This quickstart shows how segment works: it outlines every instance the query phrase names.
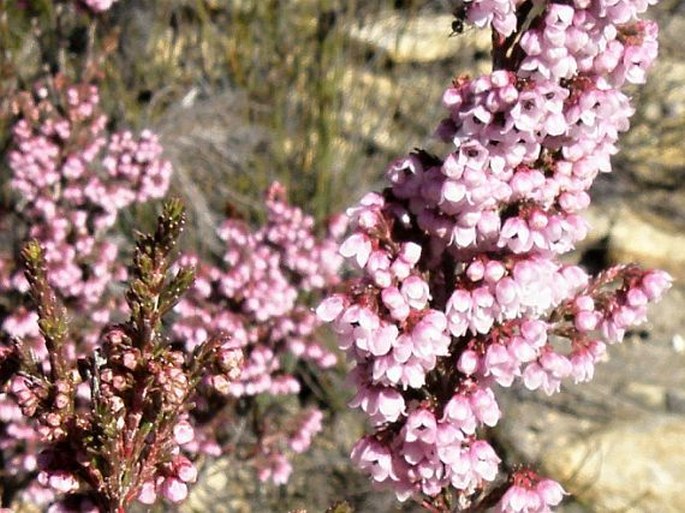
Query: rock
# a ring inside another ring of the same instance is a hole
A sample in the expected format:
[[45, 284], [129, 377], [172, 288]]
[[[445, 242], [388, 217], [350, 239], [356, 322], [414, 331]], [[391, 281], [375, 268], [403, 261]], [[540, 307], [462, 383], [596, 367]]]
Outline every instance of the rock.
[[490, 43], [490, 36], [487, 31], [471, 30], [454, 37], [449, 37], [453, 18], [451, 14], [424, 14], [409, 18], [400, 14], [389, 13], [383, 17], [361, 26], [351, 25], [349, 29], [349, 35], [352, 40], [370, 47], [386, 56], [395, 63], [426, 63], [450, 58], [466, 50], [475, 51], [488, 51]]
[[[635, 90], [640, 100], [635, 102], [637, 110], [628, 133], [622, 138], [620, 147], [621, 151], [617, 159], [622, 169], [630, 174], [636, 182], [644, 186], [666, 188], [670, 190], [682, 190], [685, 173], [685, 147], [681, 144], [685, 133], [685, 65], [680, 56], [661, 55], [648, 77], [646, 84]], [[684, 27], [683, 20], [679, 20], [678, 29], [681, 35]], [[682, 45], [680, 38], [677, 44]]]
[[659, 218], [643, 211], [637, 212], [629, 208], [623, 208], [617, 216], [609, 234], [609, 243], [608, 248], [610, 261], [618, 262], [630, 262], [634, 261], [648, 267], [655, 267], [664, 269], [677, 278], [685, 278], [685, 234], [666, 219]]
[[665, 408], [667, 403], [667, 394], [663, 387], [656, 385], [639, 382], [629, 382], [626, 386], [623, 392], [625, 396], [636, 401], [639, 404], [654, 410], [660, 410]]
[[680, 388], [678, 389], [674, 388], [667, 391], [665, 398], [666, 402], [666, 408], [671, 412], [681, 414], [685, 414], [685, 389]]
[[685, 420], [681, 417], [664, 415], [644, 417], [641, 421], [611, 425], [606, 429], [578, 439], [562, 446], [550, 448], [545, 454], [542, 462], [545, 469], [562, 479], [567, 489], [583, 503], [591, 504], [594, 511], [610, 512], [617, 511], [629, 513], [682, 513], [685, 509], [685, 496], [682, 492], [682, 477], [685, 473]]
[[[187, 501], [182, 504], [180, 508], [181, 513], [199, 513], [209, 511], [217, 513], [249, 513], [253, 511], [248, 494], [254, 492], [254, 478], [243, 463], [221, 459], [210, 463], [204, 468], [199, 476], [199, 482], [193, 487]], [[251, 481], [252, 486], [245, 486]]]

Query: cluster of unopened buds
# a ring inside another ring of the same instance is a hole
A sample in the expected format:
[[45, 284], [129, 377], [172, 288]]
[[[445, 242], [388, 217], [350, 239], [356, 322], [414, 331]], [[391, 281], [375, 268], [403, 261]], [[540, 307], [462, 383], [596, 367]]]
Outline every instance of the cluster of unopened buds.
[[[283, 186], [274, 182], [266, 193], [266, 222], [255, 230], [246, 222], [235, 217], [227, 218], [218, 229], [218, 236], [227, 244], [221, 265], [215, 266], [201, 262], [195, 256], [186, 256], [180, 263], [197, 266], [196, 284], [175, 308], [178, 317], [173, 326], [174, 338], [189, 351], [216, 332], [230, 332], [233, 345], [244, 351], [245, 361], [239, 379], [229, 382], [220, 374], [208, 378], [203, 384], [208, 390], [206, 396], [219, 395], [224, 407], [217, 407], [216, 397], [210, 405], [198, 398], [195, 414], [199, 418], [198, 429], [206, 425], [198, 451], [217, 455], [231, 435], [218, 427], [217, 418], [227, 415], [234, 419], [238, 398], [250, 401], [259, 396], [262, 402], [268, 397], [296, 396], [303, 388], [299, 376], [304, 366], [309, 365], [315, 370], [330, 369], [336, 362], [336, 356], [318, 340], [316, 330], [321, 324], [303, 296], [320, 295], [340, 282], [338, 271], [343, 260], [337, 252], [339, 238], [345, 227], [345, 218], [334, 218], [325, 237], [317, 237], [314, 232], [314, 220], [299, 209], [287, 203]], [[261, 479], [281, 484], [287, 481], [292, 469], [285, 453], [303, 453], [310, 445], [312, 436], [321, 429], [322, 412], [314, 407], [301, 409], [298, 405], [291, 414], [265, 415], [256, 444], [257, 454], [253, 461]], [[248, 443], [242, 443], [240, 452], [255, 453]]]
[[319, 318], [332, 324], [349, 359], [356, 364], [350, 375], [357, 392], [351, 404], [364, 410], [375, 430], [357, 442], [351, 457], [377, 484], [392, 488], [401, 501], [415, 496], [431, 511], [453, 511], [454, 505], [474, 511], [490, 503], [501, 513], [543, 512], [560, 503], [565, 493], [560, 485], [526, 468], [511, 471], [508, 487], [498, 485], [500, 458], [487, 440], [486, 428], [496, 426], [501, 416], [494, 385], [509, 387], [518, 379], [529, 389], [554, 394], [567, 378], [577, 383], [590, 380], [609, 343], [621, 342], [626, 330], [644, 321], [648, 303], [658, 300], [670, 285], [670, 276], [660, 271], [645, 271], [636, 266], [614, 266], [593, 277], [579, 266], [561, 263], [558, 258], [586, 236], [588, 228], [581, 214], [591, 201], [587, 191], [599, 172], [609, 172], [619, 133], [627, 130], [633, 109], [620, 87], [626, 82], [641, 83], [657, 52], [656, 23], [637, 19], [649, 2], [628, 0], [576, 0], [572, 2], [496, 0], [466, 1], [459, 21], [493, 28], [493, 73], [475, 78], [457, 77], [442, 97], [449, 116], [437, 127], [437, 138], [452, 145], [444, 159], [419, 150], [395, 162], [386, 174], [391, 185], [380, 194], [370, 193], [348, 212], [354, 230], [339, 251], [361, 269], [364, 275], [344, 292], [330, 296], [316, 309]]
[[24, 417], [30, 421], [41, 443], [42, 451], [33, 454], [38, 483], [57, 496], [48, 509], [52, 513], [78, 511], [100, 511], [123, 512], [134, 500], [151, 505], [160, 496], [175, 504], [188, 496], [188, 485], [197, 481], [197, 471], [193, 463], [183, 452], [196, 441], [196, 431], [190, 420], [191, 400], [199, 383], [218, 373], [229, 382], [238, 378], [243, 357], [226, 336], [219, 335], [203, 342], [188, 353], [177, 349], [161, 332], [161, 318], [173, 308], [182, 294], [192, 284], [194, 269], [180, 265], [171, 277], [172, 254], [184, 223], [184, 210], [178, 201], [170, 200], [165, 205], [154, 234], [140, 237], [137, 243], [126, 299], [130, 313], [129, 322], [106, 326], [91, 354], [74, 355], [65, 310], [49, 281], [44, 248], [35, 240], [28, 243], [22, 251], [30, 292], [35, 304], [48, 359], [41, 362], [24, 340], [15, 339], [0, 351], [0, 377], [9, 381], [8, 390]]

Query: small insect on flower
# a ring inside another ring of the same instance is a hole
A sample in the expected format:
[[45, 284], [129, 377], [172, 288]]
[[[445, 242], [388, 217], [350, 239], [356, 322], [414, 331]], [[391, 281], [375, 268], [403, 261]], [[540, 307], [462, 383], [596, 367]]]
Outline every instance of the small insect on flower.
[[448, 36], [451, 37], [462, 34], [464, 32], [467, 13], [467, 8], [465, 0], [457, 0], [454, 8], [452, 12], [454, 18], [451, 24], [452, 33]]

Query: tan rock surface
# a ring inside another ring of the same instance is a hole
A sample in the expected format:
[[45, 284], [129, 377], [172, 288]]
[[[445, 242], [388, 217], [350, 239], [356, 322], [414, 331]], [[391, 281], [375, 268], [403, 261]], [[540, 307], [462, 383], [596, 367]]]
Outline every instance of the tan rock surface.
[[610, 260], [616, 262], [636, 262], [648, 267], [662, 268], [678, 279], [685, 279], [685, 232], [679, 230], [678, 225], [668, 218], [659, 217], [644, 211], [637, 211], [624, 207], [616, 216], [609, 233], [608, 247]]
[[647, 417], [637, 422], [614, 424], [603, 430], [578, 439], [564, 446], [550, 449], [543, 457], [543, 466], [552, 474], [561, 478], [569, 491], [582, 502], [591, 504], [594, 511], [631, 513], [682, 513], [685, 509], [685, 494], [683, 494], [682, 479], [685, 474], [685, 420], [681, 417], [664, 415]]

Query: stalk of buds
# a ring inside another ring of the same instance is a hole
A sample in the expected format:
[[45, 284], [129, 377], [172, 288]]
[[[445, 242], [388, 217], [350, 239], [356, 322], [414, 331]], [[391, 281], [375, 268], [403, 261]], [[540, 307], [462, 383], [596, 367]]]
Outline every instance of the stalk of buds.
[[65, 351], [68, 334], [66, 314], [49, 285], [43, 248], [36, 242], [30, 242], [22, 252], [31, 293], [38, 312], [40, 329], [50, 355], [49, 364], [43, 365], [20, 340], [15, 340], [13, 350], [3, 352], [3, 368], [15, 367], [10, 389], [25, 416], [37, 426], [45, 448], [39, 456], [39, 481], [62, 496], [48, 511], [83, 511], [124, 512], [135, 499], [147, 504], [153, 504], [159, 495], [172, 502], [179, 502], [187, 496], [187, 484], [195, 481], [197, 473], [191, 461], [180, 453], [180, 448], [194, 439], [194, 431], [187, 419], [191, 396], [197, 384], [209, 374], [220, 374], [230, 381], [238, 377], [242, 356], [225, 337], [215, 338], [199, 345], [191, 355], [178, 350], [161, 334], [161, 320], [193, 282], [194, 268], [182, 266], [169, 278], [173, 252], [184, 223], [184, 209], [178, 200], [165, 203], [155, 234], [141, 236], [138, 240], [126, 299], [131, 313], [128, 323], [106, 326], [92, 356], [75, 359]]
[[560, 485], [526, 468], [512, 471], [505, 483], [499, 473], [500, 458], [487, 440], [487, 428], [495, 426], [502, 415], [494, 393], [495, 385], [508, 387], [520, 379], [529, 390], [541, 389], [549, 395], [559, 391], [562, 380], [589, 381], [608, 344], [620, 342], [626, 330], [644, 320], [648, 303], [659, 299], [671, 283], [668, 274], [623, 264], [591, 276], [578, 266], [561, 263], [559, 257], [586, 236], [587, 226], [580, 214], [591, 201], [587, 191], [599, 172], [610, 172], [619, 132], [627, 130], [633, 109], [620, 87], [626, 82], [641, 83], [657, 52], [656, 24], [636, 18], [651, 2], [636, 0], [575, 0], [568, 2], [520, 0], [471, 0], [458, 13], [459, 21], [492, 28], [493, 73], [473, 79], [460, 75], [442, 96], [449, 115], [439, 126], [436, 136], [452, 146], [443, 158], [418, 150], [394, 163], [386, 174], [391, 184], [380, 194], [370, 193], [349, 211], [354, 230], [339, 251], [363, 270], [363, 276], [343, 293], [331, 296], [316, 309], [320, 319], [331, 322], [354, 367], [350, 375], [357, 392], [351, 404], [364, 410], [375, 427], [373, 433], [357, 441], [351, 459], [379, 485], [392, 488], [401, 501], [414, 496], [430, 511], [482, 511], [491, 506], [500, 513], [545, 512], [562, 501], [564, 492]]

